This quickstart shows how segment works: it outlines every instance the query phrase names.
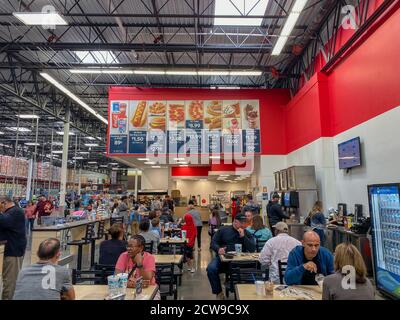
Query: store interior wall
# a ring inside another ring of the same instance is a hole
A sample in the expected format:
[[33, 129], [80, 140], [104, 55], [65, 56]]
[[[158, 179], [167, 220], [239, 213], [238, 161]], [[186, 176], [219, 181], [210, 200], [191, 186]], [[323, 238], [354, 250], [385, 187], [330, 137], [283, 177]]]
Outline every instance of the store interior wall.
[[168, 190], [170, 186], [169, 187], [170, 173], [170, 169], [168, 168], [162, 168], [158, 169], [150, 168], [146, 168], [148, 169], [143, 169], [142, 174], [142, 179], [141, 188], [144, 190], [153, 189], [164, 190]]
[[250, 181], [241, 181], [234, 183], [225, 182], [217, 181], [211, 181], [204, 179], [195, 179], [191, 180], [185, 179], [177, 179], [176, 182], [176, 189], [181, 191], [181, 197], [188, 197], [191, 195], [200, 195], [202, 199], [205, 198], [208, 204], [209, 199], [209, 195], [215, 194], [218, 191], [225, 191], [229, 192], [236, 191], [242, 191], [249, 192]]
[[[325, 208], [341, 203], [347, 203], [349, 209], [354, 211], [354, 204], [363, 204], [365, 213], [369, 214], [367, 189], [367, 185], [373, 183], [382, 183], [399, 182], [400, 172], [399, 162], [400, 144], [399, 136], [400, 104], [400, 74], [394, 66], [398, 65], [398, 55], [400, 44], [396, 39], [400, 31], [400, 9], [398, 9], [355, 50], [338, 64], [328, 75], [316, 74], [299, 92], [285, 108], [286, 146], [287, 150], [286, 165], [315, 165], [320, 198], [326, 203]], [[337, 144], [342, 142], [360, 135], [362, 146], [362, 166], [351, 170], [348, 174], [338, 168]]]

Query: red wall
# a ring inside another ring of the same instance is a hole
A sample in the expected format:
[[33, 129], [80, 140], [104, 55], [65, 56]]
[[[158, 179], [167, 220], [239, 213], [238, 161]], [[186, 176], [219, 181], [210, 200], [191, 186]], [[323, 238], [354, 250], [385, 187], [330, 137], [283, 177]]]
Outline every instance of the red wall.
[[287, 153], [291, 152], [321, 137], [334, 136], [373, 118], [400, 105], [400, 78], [398, 53], [400, 52], [400, 43], [399, 39], [400, 29], [400, 8], [389, 17], [355, 49], [338, 64], [334, 67], [328, 75], [318, 73], [312, 77], [288, 104], [285, 109]]
[[154, 100], [201, 100], [222, 99], [220, 100], [239, 99], [243, 100], [250, 99], [259, 99], [260, 103], [260, 120], [261, 130], [260, 134], [261, 142], [261, 154], [283, 154], [286, 150], [284, 122], [284, 112], [283, 108], [288, 102], [290, 98], [288, 89], [271, 89], [273, 90], [257, 89], [223, 90], [217, 89], [183, 89], [161, 88], [157, 89], [149, 88], [123, 87], [111, 87], [109, 90], [109, 101], [114, 100], [137, 100], [141, 99]]

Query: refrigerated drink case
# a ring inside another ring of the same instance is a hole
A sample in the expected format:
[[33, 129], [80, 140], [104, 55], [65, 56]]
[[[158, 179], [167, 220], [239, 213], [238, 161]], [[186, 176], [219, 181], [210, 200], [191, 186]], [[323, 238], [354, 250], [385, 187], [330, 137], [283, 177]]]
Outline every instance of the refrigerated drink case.
[[376, 282], [378, 289], [391, 296], [396, 298], [400, 298], [400, 197], [399, 193], [400, 189], [400, 184], [389, 184], [387, 185], [374, 185], [368, 186], [370, 209], [372, 224], [372, 235], [374, 259], [374, 265]]

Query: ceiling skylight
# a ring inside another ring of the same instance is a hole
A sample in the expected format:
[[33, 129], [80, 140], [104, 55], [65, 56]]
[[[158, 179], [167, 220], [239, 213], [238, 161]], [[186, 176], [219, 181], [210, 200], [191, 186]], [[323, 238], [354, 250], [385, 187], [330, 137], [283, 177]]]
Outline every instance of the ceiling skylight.
[[82, 63], [93, 64], [118, 64], [119, 62], [116, 58], [116, 57], [114, 53], [110, 51], [76, 51], [74, 52], [81, 61]]
[[246, 26], [261, 26], [263, 18], [251, 18], [251, 16], [264, 16], [269, 0], [215, 0], [215, 15], [220, 15], [237, 16], [237, 18], [230, 17], [226, 18], [218, 17], [214, 18], [214, 25]]

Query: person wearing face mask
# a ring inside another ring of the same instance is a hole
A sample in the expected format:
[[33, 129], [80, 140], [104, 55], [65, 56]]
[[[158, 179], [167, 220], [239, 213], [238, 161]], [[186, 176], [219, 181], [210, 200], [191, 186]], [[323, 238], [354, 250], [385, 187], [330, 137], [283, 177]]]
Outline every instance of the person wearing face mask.
[[155, 276], [156, 270], [155, 261], [155, 257], [151, 254], [144, 251], [145, 247], [145, 240], [143, 236], [138, 235], [134, 235], [128, 242], [127, 251], [121, 254], [116, 264], [115, 271], [116, 274], [123, 273], [128, 273], [128, 288], [134, 288], [137, 280], [140, 276], [144, 280], [149, 281], [150, 285], [156, 285]]
[[309, 231], [303, 234], [302, 246], [296, 246], [289, 254], [284, 278], [287, 285], [318, 285], [314, 277], [318, 274], [322, 274], [326, 276], [334, 273], [334, 261], [332, 253], [327, 249], [320, 246], [320, 237], [315, 231]]

